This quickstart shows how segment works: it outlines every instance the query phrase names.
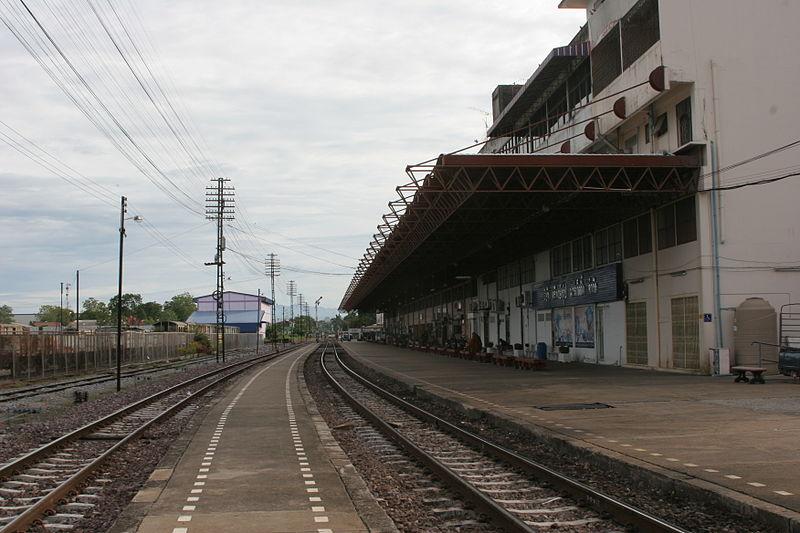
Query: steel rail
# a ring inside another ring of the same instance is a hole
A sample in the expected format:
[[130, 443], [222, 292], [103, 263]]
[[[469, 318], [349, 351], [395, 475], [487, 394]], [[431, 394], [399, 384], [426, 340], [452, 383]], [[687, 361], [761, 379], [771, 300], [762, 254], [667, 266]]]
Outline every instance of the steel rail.
[[299, 345], [287, 349], [233, 364], [191, 379], [147, 397], [59, 438], [45, 445], [0, 469], [0, 479], [7, 477], [10, 472], [25, 466], [39, 458], [58, 449], [69, 441], [75, 440], [101, 426], [112, 422], [121, 416], [142, 407], [162, 397], [203, 379], [236, 367], [242, 367], [215, 380], [199, 389], [140, 426], [49, 492], [33, 505], [13, 520], [0, 529], [0, 533], [23, 533], [62, 500], [69, 496], [71, 492], [92, 475], [112, 454], [131, 441], [152, 425], [175, 413], [179, 409], [199, 397], [218, 384], [246, 371], [252, 367], [281, 357], [306, 345]]
[[343, 370], [357, 381], [384, 398], [463, 441], [482, 450], [496, 458], [524, 471], [581, 501], [586, 501], [597, 511], [608, 513], [617, 523], [635, 528], [640, 531], [663, 533], [688, 533], [690, 532], [659, 518], [647, 512], [601, 492], [581, 482], [466, 430], [412, 404], [368, 380], [346, 365], [334, 347], [334, 355]]
[[[354, 407], [358, 411], [392, 440], [399, 444], [403, 448], [413, 457], [432, 471], [449, 487], [493, 519], [495, 523], [509, 532], [517, 532], [530, 533], [536, 531], [499, 504], [468, 482], [448, 467], [420, 448], [377, 414], [364, 405], [348, 392], [344, 386], [335, 379], [325, 364], [324, 357], [328, 347], [327, 343], [320, 357], [323, 372], [328, 380], [340, 394], [346, 398]], [[334, 345], [333, 353], [340, 365], [344, 366], [340, 361]]]

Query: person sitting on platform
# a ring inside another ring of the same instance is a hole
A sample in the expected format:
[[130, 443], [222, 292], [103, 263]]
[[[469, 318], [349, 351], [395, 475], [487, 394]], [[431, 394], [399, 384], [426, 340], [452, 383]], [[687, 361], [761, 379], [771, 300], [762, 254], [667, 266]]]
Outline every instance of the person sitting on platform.
[[471, 358], [482, 351], [482, 341], [480, 336], [475, 332], [473, 332], [467, 344], [467, 348]]

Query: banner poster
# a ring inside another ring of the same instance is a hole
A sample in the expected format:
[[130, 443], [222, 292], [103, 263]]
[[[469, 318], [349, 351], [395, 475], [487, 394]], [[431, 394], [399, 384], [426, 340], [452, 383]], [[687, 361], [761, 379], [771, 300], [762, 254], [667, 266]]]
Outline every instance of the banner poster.
[[573, 338], [572, 308], [567, 307], [552, 310], [552, 323], [554, 344], [558, 346], [571, 346]]
[[585, 348], [593, 348], [595, 344], [594, 313], [594, 305], [586, 305], [584, 306], [578, 306], [574, 307], [574, 319], [575, 341], [575, 346]]

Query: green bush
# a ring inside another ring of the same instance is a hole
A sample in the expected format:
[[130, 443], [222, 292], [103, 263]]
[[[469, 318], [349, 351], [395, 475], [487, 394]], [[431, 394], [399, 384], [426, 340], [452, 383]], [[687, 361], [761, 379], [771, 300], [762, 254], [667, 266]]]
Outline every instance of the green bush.
[[199, 353], [211, 353], [211, 345], [209, 337], [205, 333], [197, 332], [194, 336], [193, 343], [198, 345], [196, 352]]

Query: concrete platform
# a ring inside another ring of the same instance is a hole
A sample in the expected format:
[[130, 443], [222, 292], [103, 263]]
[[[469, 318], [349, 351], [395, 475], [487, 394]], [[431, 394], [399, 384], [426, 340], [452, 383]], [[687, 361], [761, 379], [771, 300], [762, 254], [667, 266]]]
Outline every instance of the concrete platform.
[[[416, 384], [436, 394], [552, 434], [615, 458], [677, 473], [679, 478], [704, 481], [703, 486], [726, 494], [737, 493], [764, 503], [774, 511], [772, 504], [786, 510], [793, 521], [800, 510], [800, 385], [779, 377], [768, 377], [765, 385], [734, 383], [734, 377], [709, 377], [573, 363], [562, 364], [549, 362], [546, 371], [525, 371], [366, 342], [347, 342], [342, 345], [357, 359], [379, 371], [411, 384]], [[596, 402], [607, 404], [610, 408], [579, 410], [546, 410], [540, 408], [559, 404]]]
[[165, 480], [160, 488], [149, 487], [141, 490], [133, 502], [151, 502], [148, 512], [135, 531], [141, 533], [294, 532], [325, 533], [335, 531], [361, 532], [369, 530], [359, 516], [344, 484], [328, 453], [329, 445], [320, 441], [318, 431], [319, 417], [310, 415], [301, 396], [297, 375], [304, 359], [315, 347], [309, 346], [258, 369], [239, 379], [226, 396], [213, 407], [194, 436], [174, 469], [158, 469], [151, 477]]

